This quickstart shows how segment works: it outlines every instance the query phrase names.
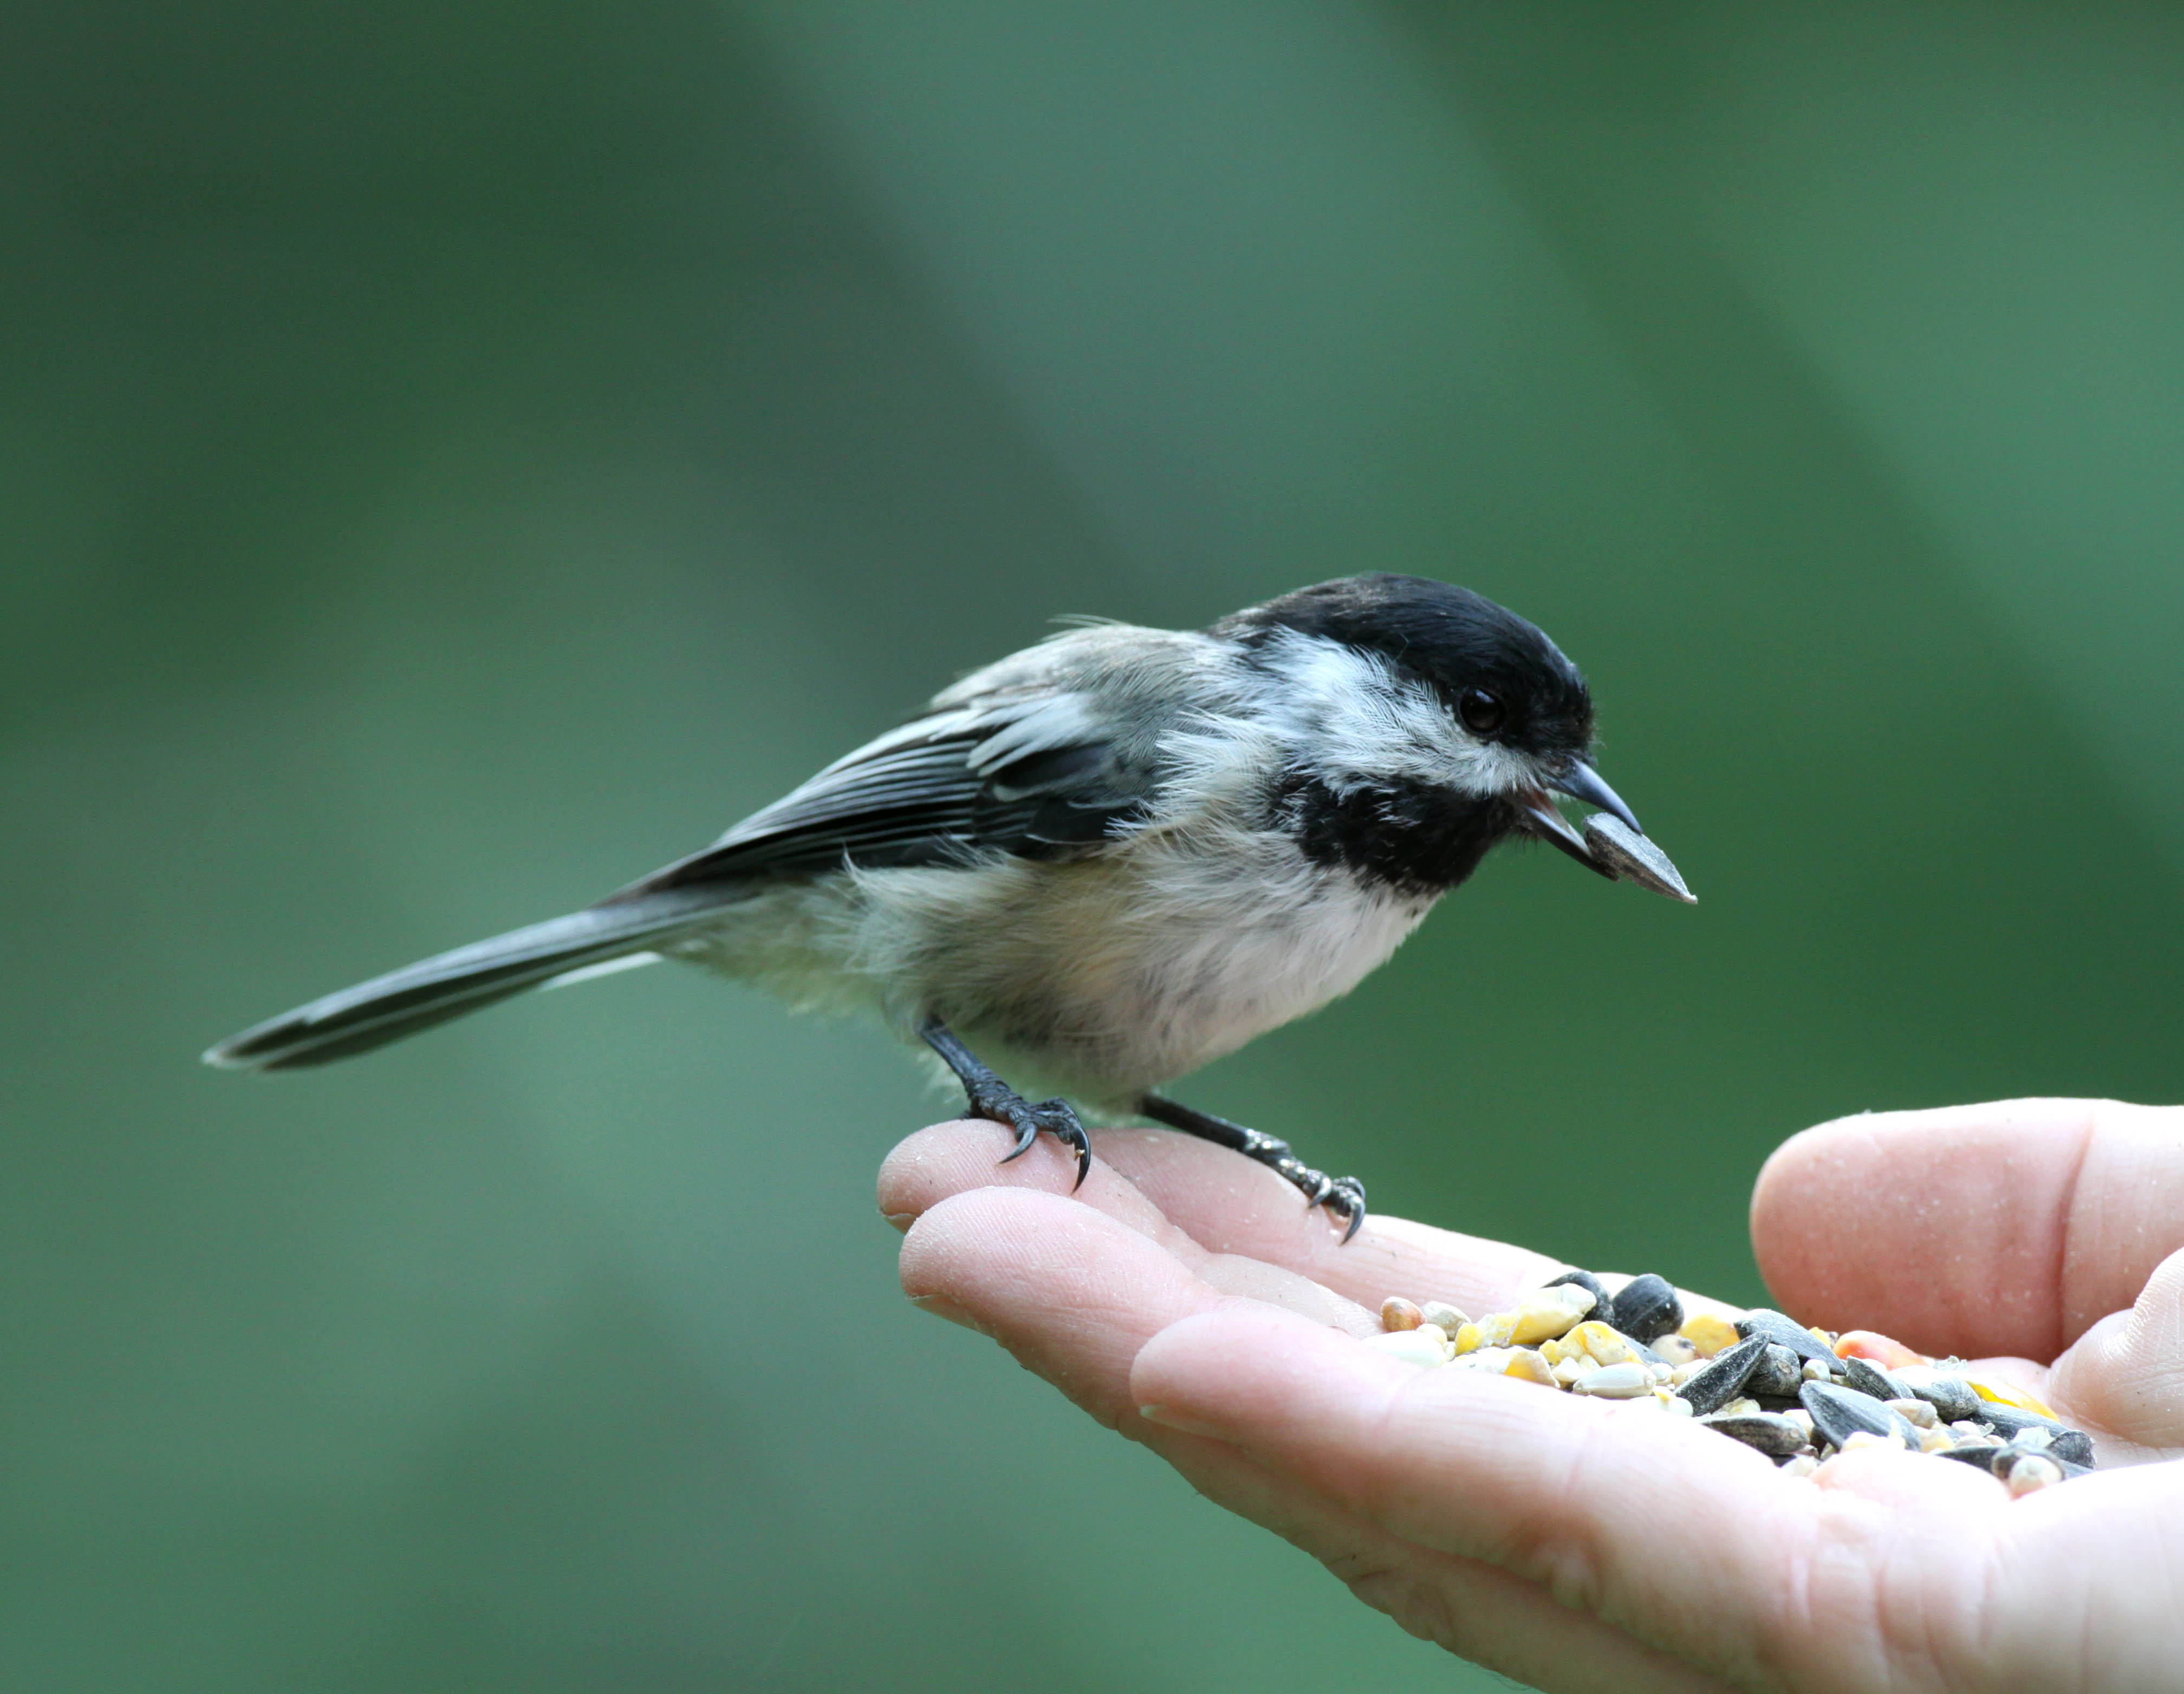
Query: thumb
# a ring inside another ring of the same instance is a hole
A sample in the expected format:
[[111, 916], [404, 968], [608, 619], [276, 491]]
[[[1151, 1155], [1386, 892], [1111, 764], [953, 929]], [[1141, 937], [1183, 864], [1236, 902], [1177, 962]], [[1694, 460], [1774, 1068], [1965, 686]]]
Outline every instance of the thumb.
[[2056, 1362], [2048, 1385], [2054, 1397], [2068, 1405], [2074, 1415], [2134, 1443], [2153, 1447], [2184, 1447], [2184, 1248], [2161, 1261], [2131, 1307], [2101, 1318]]

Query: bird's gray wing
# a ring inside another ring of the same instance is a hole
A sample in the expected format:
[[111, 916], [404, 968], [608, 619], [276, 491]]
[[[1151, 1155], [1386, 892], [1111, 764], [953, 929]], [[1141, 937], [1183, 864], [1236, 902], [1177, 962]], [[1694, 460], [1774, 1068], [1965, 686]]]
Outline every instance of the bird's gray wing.
[[766, 875], [815, 875], [844, 867], [955, 865], [981, 851], [1050, 859], [1092, 853], [1150, 806], [1164, 730], [1179, 697], [1195, 700], [1190, 678], [1218, 666], [1202, 637], [1112, 626], [1073, 632], [977, 671], [938, 698], [921, 717], [851, 753], [706, 849], [585, 910], [426, 960], [299, 1007], [221, 1044], [205, 1056], [214, 1064], [259, 1070], [310, 1065], [365, 1050], [534, 987], [649, 957], [709, 922]]
[[1139, 814], [1145, 794], [1104, 734], [1094, 701], [1065, 688], [1008, 689], [939, 708], [850, 755], [706, 848], [587, 910], [439, 956], [304, 1006], [237, 1035], [205, 1056], [220, 1066], [267, 1070], [310, 1065], [363, 1051], [575, 972], [594, 969], [672, 941], [742, 894], [733, 884], [771, 874], [812, 874], [851, 865], [873, 867], [961, 863], [968, 853], [991, 849], [1039, 859], [1095, 851], [1117, 822]]
[[850, 866], [871, 868], [960, 864], [972, 853], [995, 850], [1034, 860], [1077, 856], [1093, 850], [1145, 809], [1146, 774], [1129, 768], [1105, 730], [1096, 701], [1087, 693], [1034, 688], [988, 695], [929, 712], [850, 754], [775, 804], [738, 824], [711, 846], [646, 878], [630, 892], [651, 891], [760, 874], [812, 874]]

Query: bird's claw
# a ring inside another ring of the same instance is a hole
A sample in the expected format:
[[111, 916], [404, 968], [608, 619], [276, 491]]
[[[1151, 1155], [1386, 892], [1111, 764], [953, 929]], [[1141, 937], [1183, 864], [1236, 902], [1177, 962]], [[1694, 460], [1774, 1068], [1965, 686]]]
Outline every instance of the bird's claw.
[[1325, 1207], [1330, 1215], [1344, 1223], [1341, 1241], [1346, 1244], [1357, 1234], [1366, 1214], [1365, 1186], [1353, 1177], [1332, 1178], [1298, 1160], [1286, 1142], [1257, 1131], [1246, 1131], [1249, 1139], [1240, 1151], [1276, 1171], [1301, 1191], [1310, 1207]]
[[1346, 1245], [1355, 1236], [1365, 1218], [1367, 1209], [1363, 1183], [1354, 1178], [1344, 1177], [1329, 1184], [1329, 1192], [1314, 1203], [1326, 1206], [1331, 1215], [1346, 1220], [1340, 1241]]
[[1042, 1130], [1053, 1135], [1077, 1155], [1077, 1175], [1072, 1189], [1080, 1188], [1089, 1174], [1092, 1161], [1089, 1139], [1073, 1110], [1066, 1101], [1056, 1098], [1033, 1104], [1008, 1089], [973, 1090], [968, 1102], [972, 1112], [1016, 1130], [1015, 1145], [999, 1162], [1009, 1163], [1028, 1151]]

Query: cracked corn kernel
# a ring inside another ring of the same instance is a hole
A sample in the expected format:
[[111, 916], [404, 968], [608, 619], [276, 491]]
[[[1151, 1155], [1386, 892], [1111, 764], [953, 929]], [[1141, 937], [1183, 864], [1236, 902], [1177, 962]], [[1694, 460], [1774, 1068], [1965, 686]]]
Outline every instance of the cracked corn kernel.
[[1515, 1314], [1506, 1313], [1489, 1313], [1477, 1321], [1483, 1344], [1490, 1346], [1501, 1346], [1511, 1345], [1517, 1322]]
[[2031, 1394], [2002, 1379], [1992, 1377], [1976, 1378], [1967, 1375], [1964, 1379], [1982, 1401], [2008, 1406], [2054, 1420], [2057, 1414]]
[[1630, 1341], [1606, 1323], [1596, 1319], [1581, 1322], [1563, 1339], [1563, 1346], [1580, 1348], [1598, 1365], [1607, 1366], [1637, 1361], [1640, 1356]]
[[1678, 1333], [1694, 1344], [1702, 1357], [1709, 1359], [1728, 1348], [1737, 1345], [1740, 1339], [1733, 1324], [1725, 1319], [1712, 1314], [1702, 1313], [1688, 1319]]
[[1510, 1340], [1518, 1346], [1532, 1346], [1541, 1341], [1564, 1335], [1593, 1308], [1594, 1298], [1590, 1291], [1579, 1285], [1568, 1284], [1542, 1290], [1524, 1297], [1515, 1309]]

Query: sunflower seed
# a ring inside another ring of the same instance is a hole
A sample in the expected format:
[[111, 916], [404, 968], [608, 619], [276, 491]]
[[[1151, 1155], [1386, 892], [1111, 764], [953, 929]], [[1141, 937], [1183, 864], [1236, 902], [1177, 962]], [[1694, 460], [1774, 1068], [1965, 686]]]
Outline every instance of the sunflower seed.
[[1808, 1445], [1806, 1432], [1786, 1416], [1763, 1413], [1738, 1416], [1719, 1414], [1701, 1420], [1705, 1426], [1772, 1456], [1786, 1457], [1797, 1453]]
[[1741, 1395], [1746, 1383], [1769, 1344], [1763, 1337], [1744, 1341], [1714, 1357], [1707, 1366], [1678, 1386], [1678, 1392], [1691, 1403], [1695, 1413], [1702, 1418], [1718, 1411]]
[[1609, 1320], [1615, 1329], [1641, 1344], [1650, 1345], [1679, 1329], [1685, 1320], [1682, 1304], [1673, 1286], [1659, 1275], [1648, 1273], [1635, 1278], [1614, 1296], [1609, 1308]]
[[1685, 903], [1696, 903], [1673, 863], [1657, 844], [1608, 813], [1596, 812], [1585, 819], [1583, 829], [1586, 847], [1596, 861], [1614, 877]]

